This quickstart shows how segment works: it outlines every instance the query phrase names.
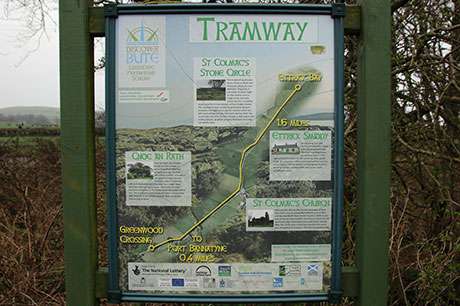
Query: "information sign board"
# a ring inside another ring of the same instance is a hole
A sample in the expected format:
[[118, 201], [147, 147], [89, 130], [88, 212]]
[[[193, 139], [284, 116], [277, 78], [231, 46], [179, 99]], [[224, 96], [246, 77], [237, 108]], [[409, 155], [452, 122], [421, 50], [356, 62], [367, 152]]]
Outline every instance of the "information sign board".
[[264, 301], [327, 300], [331, 294], [340, 292], [340, 227], [342, 171], [343, 34], [341, 12], [336, 6], [230, 6], [159, 5], [155, 6], [118, 6], [107, 9], [107, 137], [108, 165], [110, 298], [114, 300], [154, 301]]

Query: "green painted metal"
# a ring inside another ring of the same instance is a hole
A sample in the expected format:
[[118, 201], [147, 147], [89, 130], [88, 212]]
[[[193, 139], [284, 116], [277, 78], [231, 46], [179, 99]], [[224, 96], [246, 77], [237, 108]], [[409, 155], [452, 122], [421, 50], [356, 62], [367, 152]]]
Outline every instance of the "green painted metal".
[[90, 37], [88, 22], [88, 0], [60, 0], [59, 5], [60, 40], [60, 69], [61, 125], [62, 172], [63, 185], [62, 194], [64, 210], [64, 223], [66, 304], [70, 306], [90, 306], [98, 304], [95, 292], [95, 278], [97, 263], [95, 175], [94, 128], [93, 84], [92, 61], [93, 47]]
[[[115, 131], [116, 127], [115, 120], [115, 91], [114, 87], [116, 82], [115, 75], [115, 46], [116, 48], [115, 24], [117, 16], [113, 7], [106, 7], [106, 14], [112, 16], [106, 19], [106, 25], [107, 29], [106, 38], [106, 68], [105, 72], [106, 76], [106, 95], [105, 99], [106, 125], [106, 191], [107, 215], [108, 241], [108, 271], [119, 271], [118, 260], [118, 254], [115, 250], [118, 244], [118, 239], [116, 234], [118, 230], [117, 222], [116, 203], [116, 161], [113, 157], [113, 154], [116, 150]], [[119, 282], [118, 273], [109, 273], [107, 289], [108, 289], [108, 301], [114, 303], [119, 303], [121, 299], [121, 295], [119, 289]], [[110, 205], [112, 203], [116, 205]]]
[[361, 1], [362, 20], [360, 42], [358, 93], [358, 215], [357, 240], [357, 266], [360, 272], [360, 285], [359, 304], [372, 306], [387, 305], [388, 277], [388, 237], [390, 192], [391, 148], [391, 17], [390, 9], [391, 1], [373, 0]]
[[332, 211], [332, 227], [331, 232], [332, 238], [331, 251], [331, 280], [329, 296], [329, 300], [331, 304], [339, 304], [342, 298], [342, 281], [341, 274], [343, 227], [343, 210], [344, 188], [344, 33], [343, 22], [345, 10], [344, 3], [333, 6], [334, 30], [334, 73], [335, 91], [334, 95], [335, 105], [335, 111], [334, 120], [335, 124], [334, 159], [334, 189], [333, 193], [334, 205]]

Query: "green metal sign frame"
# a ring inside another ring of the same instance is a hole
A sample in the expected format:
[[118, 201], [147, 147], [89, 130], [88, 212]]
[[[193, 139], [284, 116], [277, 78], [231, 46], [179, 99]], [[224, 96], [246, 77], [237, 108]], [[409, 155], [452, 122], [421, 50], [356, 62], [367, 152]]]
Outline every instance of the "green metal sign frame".
[[[342, 229], [343, 185], [343, 96], [343, 64], [344, 44], [343, 21], [345, 14], [345, 4], [319, 5], [261, 5], [183, 4], [181, 5], [112, 5], [106, 6], [105, 12], [106, 20], [106, 117], [107, 169], [106, 174], [107, 188], [109, 247], [109, 271], [108, 294], [109, 301], [115, 303], [122, 301], [147, 302], [199, 302], [203, 303], [222, 302], [238, 302], [242, 303], [263, 302], [291, 302], [324, 301], [336, 302], [340, 301], [342, 293], [341, 284], [341, 251]], [[115, 104], [116, 73], [115, 69], [116, 47], [116, 37], [115, 33], [116, 19], [121, 15], [158, 14], [162, 15], [173, 14], [280, 14], [315, 15], [327, 15], [334, 19], [334, 86], [335, 90], [334, 97], [335, 130], [333, 180], [334, 191], [332, 213], [332, 248], [331, 261], [332, 267], [330, 293], [312, 294], [280, 293], [267, 295], [251, 294], [227, 295], [192, 295], [164, 294], [158, 295], [142, 293], [124, 292], [119, 289], [118, 236], [116, 185], [116, 143]]]
[[[63, 186], [62, 197], [63, 201], [66, 304], [72, 306], [99, 305], [99, 298], [107, 298], [108, 276], [106, 267], [98, 265], [97, 238], [94, 109], [93, 41], [95, 37], [103, 37], [105, 33], [104, 10], [100, 7], [93, 7], [93, 0], [59, 0], [60, 53], [61, 138]], [[388, 244], [391, 143], [391, 43], [391, 2], [378, 0], [359, 0], [357, 6], [347, 6], [344, 24], [346, 35], [355, 35], [360, 44], [358, 64], [358, 122], [357, 129], [358, 183], [356, 245], [356, 266], [345, 266], [341, 268], [343, 296], [355, 298], [357, 305], [387, 306], [388, 276]]]

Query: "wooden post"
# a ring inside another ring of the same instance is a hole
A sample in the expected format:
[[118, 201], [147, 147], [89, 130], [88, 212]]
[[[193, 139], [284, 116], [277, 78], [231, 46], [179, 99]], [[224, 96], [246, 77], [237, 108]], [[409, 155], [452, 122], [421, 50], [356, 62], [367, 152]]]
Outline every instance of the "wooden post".
[[70, 306], [88, 306], [97, 305], [95, 280], [96, 278], [97, 260], [95, 174], [94, 120], [92, 43], [88, 23], [88, 0], [59, 0], [60, 42], [60, 70], [61, 126], [62, 172], [63, 182], [62, 197], [64, 209], [64, 223], [66, 304]]
[[391, 155], [391, 17], [390, 9], [391, 1], [386, 0], [361, 0], [361, 25], [358, 90], [358, 215], [357, 240], [357, 265], [360, 273], [359, 298], [360, 305], [372, 306], [387, 305], [388, 277], [388, 241], [390, 189]]

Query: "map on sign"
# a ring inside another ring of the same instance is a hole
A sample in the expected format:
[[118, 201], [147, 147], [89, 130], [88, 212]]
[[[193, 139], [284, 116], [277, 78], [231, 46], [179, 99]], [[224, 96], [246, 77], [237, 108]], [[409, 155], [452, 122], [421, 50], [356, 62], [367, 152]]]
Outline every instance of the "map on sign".
[[289, 293], [323, 293], [329, 290], [331, 272], [331, 224], [334, 172], [333, 166], [334, 124], [334, 60], [333, 19], [329, 16], [293, 15], [195, 15], [152, 15], [118, 16], [116, 27], [116, 141], [119, 284], [123, 291], [163, 294], [180, 293], [194, 294]]

